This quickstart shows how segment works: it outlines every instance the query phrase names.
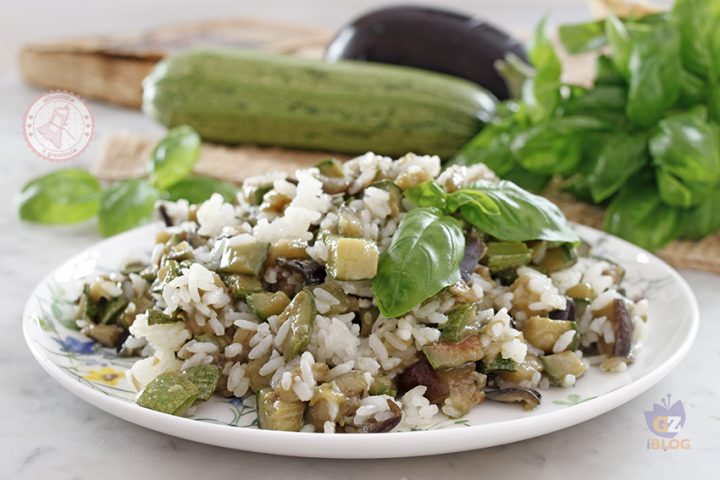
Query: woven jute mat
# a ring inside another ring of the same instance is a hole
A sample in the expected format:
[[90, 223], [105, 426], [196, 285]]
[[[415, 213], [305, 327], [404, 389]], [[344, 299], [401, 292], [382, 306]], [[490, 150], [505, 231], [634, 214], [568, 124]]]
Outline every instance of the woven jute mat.
[[[254, 147], [242, 147], [232, 148], [204, 143], [199, 161], [195, 168], [195, 173], [237, 183], [249, 176], [257, 175], [276, 170], [291, 173], [300, 168], [307, 168], [328, 157], [343, 159], [348, 157], [337, 154]], [[112, 181], [142, 176], [146, 171], [146, 166], [151, 150], [158, 139], [130, 133], [116, 133], [105, 137], [100, 154], [92, 168], [94, 174], [103, 180]], [[676, 268], [683, 268], [720, 273], [720, 235], [714, 234], [699, 242], [689, 241], [676, 241], [655, 253]], [[604, 215], [604, 209], [578, 201], [566, 196], [553, 194], [549, 197], [559, 206], [571, 221], [601, 229]]]

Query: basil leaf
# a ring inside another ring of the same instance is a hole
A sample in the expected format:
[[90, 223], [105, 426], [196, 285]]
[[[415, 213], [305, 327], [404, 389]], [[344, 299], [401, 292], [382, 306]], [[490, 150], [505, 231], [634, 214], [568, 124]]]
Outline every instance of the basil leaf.
[[603, 85], [625, 86], [625, 79], [610, 57], [606, 55], [601, 55], [597, 57], [596, 66], [596, 77], [594, 83], [596, 87]]
[[503, 121], [487, 125], [457, 153], [455, 157], [451, 160], [450, 164], [469, 165], [483, 163], [500, 176], [504, 176], [512, 168], [515, 161], [510, 147], [516, 128], [510, 121]]
[[547, 199], [533, 194], [508, 181], [501, 181], [496, 183], [486, 182], [480, 182], [470, 187], [484, 193], [492, 199], [499, 209], [499, 215], [489, 215], [481, 214], [475, 209], [462, 206], [459, 209], [464, 219], [480, 230], [500, 240], [513, 241], [540, 240], [567, 242], [575, 242], [579, 241], [577, 234], [571, 229], [559, 208]]
[[18, 214], [22, 220], [49, 224], [69, 224], [81, 222], [89, 219], [96, 215], [98, 210], [101, 187], [97, 179], [87, 171], [76, 168], [69, 168], [56, 171], [33, 180], [24, 185], [17, 199]]
[[703, 79], [692, 73], [684, 69], [679, 72], [680, 78], [680, 86], [676, 106], [685, 108], [689, 108], [701, 103], [705, 103], [705, 98], [707, 94], [707, 86]]
[[624, 120], [624, 112], [627, 99], [627, 91], [624, 86], [612, 85], [599, 85], [594, 88], [574, 97], [570, 98], [563, 108], [563, 115], [592, 115], [593, 117], [612, 122], [616, 125]]
[[158, 143], [152, 151], [148, 167], [150, 172], [150, 184], [158, 189], [164, 190], [175, 184], [190, 174], [200, 155], [200, 148], [201, 142], [200, 137], [195, 130], [188, 126], [180, 126], [169, 130], [167, 136]]
[[624, 24], [614, 14], [610, 13], [605, 20], [605, 31], [610, 51], [610, 57], [615, 67], [622, 77], [627, 78], [629, 75], [629, 63], [632, 45], [631, 44], [630, 34]]
[[629, 119], [638, 126], [649, 127], [657, 123], [677, 99], [680, 85], [679, 74], [682, 68], [679, 55], [679, 36], [676, 30], [670, 25], [661, 25], [653, 28], [648, 32], [635, 39], [630, 56], [629, 65], [629, 87], [626, 113]]
[[139, 225], [146, 222], [152, 218], [155, 202], [159, 197], [159, 192], [144, 179], [133, 179], [113, 184], [102, 192], [99, 214], [99, 229], [102, 236], [111, 236]]
[[545, 18], [536, 27], [529, 49], [529, 58], [535, 69], [535, 75], [527, 81], [523, 87], [523, 99], [527, 105], [530, 117], [535, 123], [552, 116], [560, 100], [560, 94], [562, 66], [552, 43], [545, 33]]
[[568, 25], [563, 25], [559, 27], [558, 32], [560, 41], [567, 52], [571, 54], [578, 54], [597, 50], [607, 45], [607, 38], [605, 32], [605, 23], [601, 20], [599, 21], [594, 21]]
[[498, 205], [485, 193], [476, 189], [463, 188], [448, 195], [447, 200], [447, 210], [453, 213], [459, 209], [464, 210], [474, 210], [473, 215], [499, 215], [500, 211]]
[[436, 207], [441, 209], [445, 209], [446, 199], [447, 195], [445, 189], [434, 181], [427, 181], [406, 190], [403, 195], [418, 207]]
[[226, 201], [232, 203], [237, 202], [236, 195], [238, 191], [238, 187], [223, 181], [206, 177], [193, 176], [181, 180], [172, 186], [167, 191], [168, 199], [174, 201], [181, 199], [186, 199], [189, 203], [194, 204], [203, 202], [211, 197], [213, 193], [220, 193]]
[[394, 234], [390, 245], [380, 256], [377, 273], [372, 282], [372, 287], [378, 307], [383, 316], [390, 318], [399, 316], [404, 314], [444, 288], [453, 284], [460, 280], [459, 266], [464, 253], [465, 241], [460, 223], [454, 218], [445, 215], [437, 208], [418, 208], [412, 210], [405, 215]]
[[[690, 111], [670, 114], [659, 123], [659, 130], [650, 140], [650, 150], [654, 164], [667, 174], [681, 182], [692, 195], [691, 204], [695, 205], [702, 201], [720, 181], [720, 131], [716, 125], [707, 122], [705, 108], [697, 108]], [[674, 195], [666, 188], [660, 191], [670, 198]], [[669, 182], [665, 181], [665, 187], [669, 187]], [[678, 201], [671, 204], [685, 203]]]
[[520, 165], [515, 163], [510, 170], [501, 177], [507, 180], [514, 183], [527, 190], [539, 192], [543, 190], [552, 177], [549, 175], [544, 175], [529, 171]]
[[680, 210], [666, 205], [662, 203], [652, 179], [640, 180], [636, 174], [628, 183], [614, 198], [608, 208], [604, 223], [604, 229], [611, 233], [652, 251], [662, 247], [677, 237], [680, 229]]
[[657, 183], [659, 194], [662, 201], [668, 205], [678, 207], [687, 208], [693, 205], [693, 193], [679, 180], [663, 169], [657, 170]]
[[494, 67], [504, 80], [508, 88], [510, 94], [510, 98], [517, 98], [521, 96], [522, 92], [522, 88], [526, 80], [533, 76], [535, 70], [522, 59], [510, 51], [503, 59], [499, 59], [494, 63]]
[[715, 189], [702, 203], [693, 208], [683, 211], [682, 220], [682, 236], [686, 238], [695, 239], [700, 239], [710, 234], [720, 230], [720, 189]]
[[714, 81], [720, 76], [720, 28], [720, 2], [709, 0], [677, 0], [671, 12], [670, 17], [680, 33], [681, 39], [681, 52], [683, 65], [691, 72], [704, 79]]
[[601, 149], [594, 168], [588, 179], [588, 185], [594, 202], [599, 203], [610, 197], [621, 188], [629, 178], [646, 164], [648, 159], [647, 146], [647, 136], [640, 134], [631, 134], [619, 133], [609, 138]]

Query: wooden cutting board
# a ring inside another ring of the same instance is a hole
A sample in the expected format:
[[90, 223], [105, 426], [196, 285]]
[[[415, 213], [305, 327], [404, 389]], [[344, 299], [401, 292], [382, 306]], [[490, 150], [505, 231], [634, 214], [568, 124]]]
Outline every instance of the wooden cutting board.
[[167, 55], [182, 49], [218, 46], [259, 49], [272, 52], [319, 56], [331, 37], [331, 32], [316, 28], [249, 19], [233, 19], [166, 26], [147, 31], [106, 35], [29, 44], [22, 48], [19, 55], [19, 63], [21, 74], [28, 83], [44, 89], [67, 90], [86, 98], [94, 99], [139, 109], [141, 102], [141, 82], [155, 64]]

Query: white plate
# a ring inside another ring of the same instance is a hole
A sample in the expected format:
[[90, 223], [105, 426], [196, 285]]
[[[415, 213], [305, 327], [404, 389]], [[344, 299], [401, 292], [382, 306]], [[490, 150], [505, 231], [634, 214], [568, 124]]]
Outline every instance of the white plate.
[[697, 303], [688, 285], [673, 269], [656, 257], [624, 241], [590, 228], [577, 226], [579, 234], [593, 246], [595, 253], [615, 260], [628, 270], [624, 284], [629, 296], [646, 295], [651, 303], [647, 338], [634, 363], [623, 373], [604, 373], [594, 366], [572, 389], [553, 388], [543, 392], [542, 404], [529, 414], [517, 406], [485, 402], [461, 420], [444, 420], [423, 431], [376, 434], [327, 434], [266, 431], [255, 428], [255, 410], [239, 401], [216, 397], [201, 405], [191, 419], [175, 417], [139, 407], [133, 403], [134, 393], [122, 375], [133, 361], [117, 357], [113, 349], [101, 348], [85, 337], [63, 326], [72, 313], [72, 301], [81, 279], [94, 273], [115, 270], [122, 260], [146, 251], [152, 243], [157, 226], [149, 225], [106, 240], [70, 260], [46, 277], [32, 293], [24, 312], [23, 325], [26, 342], [42, 367], [63, 386], [88, 403], [126, 420], [160, 432], [204, 443], [243, 450], [306, 457], [345, 458], [376, 458], [427, 455], [483, 448], [531, 438], [568, 427], [598, 416], [628, 401], [649, 388], [670, 372], [688, 351], [696, 335], [699, 320]]

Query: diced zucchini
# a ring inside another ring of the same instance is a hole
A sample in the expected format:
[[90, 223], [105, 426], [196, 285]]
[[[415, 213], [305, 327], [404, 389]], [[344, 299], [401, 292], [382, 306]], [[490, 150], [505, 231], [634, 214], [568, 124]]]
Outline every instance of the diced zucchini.
[[447, 322], [439, 327], [441, 334], [441, 339], [450, 342], [457, 342], [468, 335], [478, 333], [479, 327], [477, 320], [477, 305], [473, 303], [461, 304], [454, 307], [447, 314], [448, 318]]
[[315, 300], [311, 292], [307, 289], [303, 289], [297, 294], [286, 308], [280, 313], [277, 323], [279, 329], [287, 322], [291, 322], [287, 333], [281, 345], [280, 350], [284, 357], [285, 361], [289, 361], [299, 355], [309, 343], [313, 328], [316, 314]]
[[201, 364], [188, 368], [181, 373], [196, 386], [198, 390], [197, 400], [205, 401], [212, 397], [216, 389], [222, 373], [221, 369], [217, 366]]
[[308, 246], [307, 242], [296, 240], [279, 240], [271, 245], [268, 252], [267, 260], [266, 264], [273, 264], [278, 258], [293, 259], [307, 259], [309, 256], [306, 250]]
[[305, 410], [305, 403], [301, 402], [296, 402], [284, 401], [280, 399], [275, 391], [269, 388], [264, 388], [257, 392], [257, 410], [258, 426], [262, 429], [282, 431], [300, 431], [303, 425], [303, 418]]
[[363, 227], [360, 219], [356, 212], [347, 207], [341, 207], [338, 212], [338, 232], [341, 236], [348, 237], [363, 237]]
[[179, 261], [188, 260], [194, 258], [194, 250], [192, 246], [186, 241], [183, 241], [171, 246], [168, 250], [166, 254], [166, 258], [173, 260]]
[[146, 296], [141, 296], [139, 297], [135, 297], [125, 308], [118, 318], [118, 324], [127, 329], [132, 325], [137, 315], [144, 313], [153, 306], [154, 301]]
[[458, 342], [441, 342], [433, 344], [425, 345], [422, 350], [431, 366], [436, 369], [456, 367], [463, 364], [480, 360], [483, 356], [483, 350], [479, 335], [471, 335]]
[[587, 282], [582, 282], [577, 284], [570, 288], [565, 292], [567, 296], [576, 300], [580, 299], [591, 300], [595, 298], [596, 294], [591, 284]]
[[547, 275], [570, 267], [577, 262], [577, 256], [574, 247], [570, 244], [563, 244], [555, 248], [548, 248], [542, 260], [538, 264], [538, 266], [542, 267]]
[[485, 257], [486, 261], [491, 273], [495, 273], [510, 269], [515, 269], [521, 266], [526, 265], [532, 260], [532, 251], [524, 242], [491, 242], [487, 244], [487, 253]]
[[512, 372], [513, 372], [517, 369], [518, 365], [516, 361], [512, 359], [508, 359], [504, 358], [500, 355], [497, 355], [492, 361], [488, 362], [484, 361], [479, 363], [479, 368], [482, 373]]
[[261, 375], [260, 371], [264, 365], [268, 362], [271, 354], [269, 352], [265, 355], [254, 359], [248, 362], [245, 373], [246, 378], [249, 380], [250, 388], [256, 392], [268, 385], [272, 377], [272, 373]]
[[584, 374], [587, 368], [579, 358], [571, 351], [566, 351], [541, 357], [545, 373], [554, 384], [562, 384], [565, 376], [570, 374], [578, 378]]
[[[552, 353], [553, 346], [560, 336], [570, 330], [577, 330], [577, 326], [575, 322], [566, 320], [556, 320], [545, 317], [533, 316], [526, 321], [522, 329], [525, 340], [537, 348], [542, 350], [546, 353]], [[579, 334], [576, 333], [576, 337], [579, 343]]]
[[159, 267], [155, 280], [151, 286], [151, 291], [154, 293], [161, 293], [165, 285], [180, 275], [180, 266], [178, 261], [169, 259], [165, 259]]
[[291, 203], [292, 199], [285, 195], [274, 190], [272, 190], [264, 195], [262, 204], [259, 207], [262, 211], [277, 214], [282, 214], [286, 207]]
[[137, 398], [136, 403], [142, 407], [169, 414], [181, 416], [194, 402], [198, 398], [199, 390], [197, 386], [184, 375], [173, 372], [167, 372], [159, 375], [148, 384], [141, 392]]
[[230, 241], [225, 247], [220, 262], [219, 271], [225, 273], [229, 273], [251, 275], [258, 275], [262, 268], [267, 257], [269, 247], [268, 243], [253, 241], [240, 244], [232, 244]]
[[352, 371], [335, 378], [333, 381], [344, 395], [349, 398], [362, 398], [367, 394], [369, 386], [367, 384], [363, 372], [357, 371]]
[[390, 378], [383, 375], [379, 375], [375, 377], [373, 382], [369, 389], [368, 395], [388, 395], [394, 398], [397, 394], [397, 388], [394, 381]]
[[117, 318], [126, 307], [128, 303], [127, 297], [121, 295], [109, 301], [106, 305], [98, 321], [99, 324], [107, 324], [116, 322]]
[[249, 294], [257, 293], [263, 291], [263, 288], [260, 277], [236, 274], [221, 275], [223, 281], [228, 288], [231, 296], [237, 300], [246, 298]]
[[330, 158], [320, 162], [316, 165], [321, 175], [328, 177], [335, 178], [340, 178], [344, 177], [344, 173], [342, 165], [340, 161], [334, 158]]
[[152, 309], [147, 311], [147, 321], [148, 325], [165, 324], [170, 323], [174, 323], [180, 320], [164, 313], [164, 312], [157, 310]]
[[400, 189], [405, 190], [416, 186], [427, 181], [433, 180], [432, 176], [426, 170], [422, 169], [412, 170], [401, 174], [396, 178], [395, 182]]
[[346, 396], [341, 392], [339, 388], [334, 382], [322, 384], [316, 388], [313, 395], [308, 404], [305, 414], [305, 421], [313, 425], [317, 431], [322, 431], [326, 421], [335, 422], [340, 419], [340, 417], [348, 400]]
[[370, 280], [376, 275], [378, 266], [379, 252], [375, 243], [366, 239], [358, 238], [351, 238], [339, 237], [328, 242], [329, 252], [326, 268], [328, 275], [338, 280], [345, 281]]
[[277, 292], [261, 292], [252, 294], [247, 296], [246, 301], [252, 312], [259, 318], [264, 321], [269, 317], [273, 315], [278, 315], [289, 305], [290, 300], [283, 290]]
[[497, 372], [497, 376], [504, 381], [515, 385], [519, 385], [524, 382], [531, 382], [536, 372], [542, 372], [543, 368], [542, 364], [537, 356], [531, 354], [527, 354], [524, 361], [516, 366], [514, 371], [501, 371]]
[[365, 309], [360, 309], [358, 313], [360, 321], [360, 337], [368, 337], [372, 333], [372, 329], [379, 316], [379, 311], [377, 307], [372, 307]]
[[386, 191], [390, 197], [388, 201], [391, 211], [391, 216], [397, 216], [402, 208], [403, 191], [395, 182], [388, 180], [383, 180], [370, 185], [371, 186]]

